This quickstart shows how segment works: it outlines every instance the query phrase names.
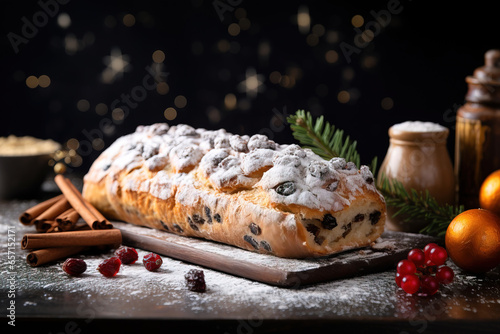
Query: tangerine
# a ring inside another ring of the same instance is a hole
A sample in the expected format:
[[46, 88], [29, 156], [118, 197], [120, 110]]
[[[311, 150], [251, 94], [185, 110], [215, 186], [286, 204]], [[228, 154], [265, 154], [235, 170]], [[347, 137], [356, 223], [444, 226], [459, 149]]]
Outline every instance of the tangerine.
[[464, 270], [476, 273], [484, 273], [494, 268], [500, 264], [500, 217], [492, 212], [484, 209], [470, 209], [456, 216], [449, 225], [446, 232], [445, 239], [446, 248], [450, 257], [455, 264]]
[[500, 215], [500, 170], [497, 170], [489, 175], [483, 182], [480, 189], [479, 196], [479, 203], [481, 208], [488, 210]]

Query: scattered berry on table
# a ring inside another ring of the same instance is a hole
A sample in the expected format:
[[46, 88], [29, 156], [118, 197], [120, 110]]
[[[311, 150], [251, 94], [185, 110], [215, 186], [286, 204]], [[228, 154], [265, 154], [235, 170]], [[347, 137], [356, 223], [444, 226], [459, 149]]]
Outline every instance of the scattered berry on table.
[[138, 259], [138, 253], [135, 248], [124, 246], [122, 246], [115, 251], [115, 255], [120, 258], [121, 262], [126, 265], [135, 263]]
[[97, 269], [103, 276], [108, 277], [113, 277], [117, 274], [119, 270], [121, 265], [121, 261], [119, 258], [115, 256], [105, 260], [99, 264]]
[[66, 259], [62, 266], [62, 269], [68, 274], [72, 276], [78, 276], [85, 272], [87, 268], [87, 266], [84, 260], [75, 258], [70, 258]]
[[157, 254], [153, 253], [148, 253], [150, 254], [145, 255], [143, 259], [143, 263], [146, 269], [150, 271], [155, 271], [159, 269], [163, 262], [161, 257]]
[[187, 288], [192, 291], [199, 292], [205, 292], [206, 290], [206, 285], [204, 277], [204, 273], [202, 270], [192, 269], [185, 274], [186, 284]]

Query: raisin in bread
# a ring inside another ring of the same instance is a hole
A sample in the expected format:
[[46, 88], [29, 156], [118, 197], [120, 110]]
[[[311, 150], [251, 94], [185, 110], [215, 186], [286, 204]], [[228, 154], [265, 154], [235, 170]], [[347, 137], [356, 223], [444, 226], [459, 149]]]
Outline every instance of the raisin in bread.
[[158, 229], [185, 236], [205, 238], [262, 253], [273, 254], [280, 257], [299, 258], [323, 256], [354, 248], [367, 246], [382, 234], [386, 217], [386, 208], [383, 196], [376, 190], [372, 173], [365, 165], [358, 170], [354, 164], [338, 157], [327, 162], [308, 149], [303, 149], [296, 145], [280, 145], [262, 135], [245, 136], [233, 135], [223, 130], [212, 131], [181, 125], [154, 124], [137, 128], [136, 132], [118, 139], [95, 160], [84, 180], [83, 196], [109, 218]]

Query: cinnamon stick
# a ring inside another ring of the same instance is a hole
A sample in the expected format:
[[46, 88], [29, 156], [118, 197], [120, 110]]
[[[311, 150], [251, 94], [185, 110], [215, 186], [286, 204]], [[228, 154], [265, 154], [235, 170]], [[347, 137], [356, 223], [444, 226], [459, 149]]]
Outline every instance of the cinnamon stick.
[[74, 246], [70, 247], [62, 247], [41, 249], [28, 253], [26, 260], [29, 265], [33, 267], [39, 266], [43, 264], [65, 258], [84, 251], [88, 247], [84, 246]]
[[62, 231], [68, 231], [74, 229], [75, 226], [80, 217], [79, 213], [73, 208], [71, 208], [61, 214], [55, 219], [61, 230]]
[[55, 220], [57, 216], [71, 208], [71, 206], [67, 199], [64, 196], [46, 210], [34, 219], [34, 224], [38, 224], [40, 221], [51, 220]]
[[68, 179], [63, 176], [59, 174], [55, 177], [55, 181], [58, 186], [65, 196], [71, 205], [80, 215], [87, 224], [93, 229], [109, 229], [113, 227], [111, 223], [109, 223], [100, 213], [97, 217], [95, 212], [98, 212], [89, 202], [85, 200], [81, 194]]
[[79, 224], [77, 223], [73, 228], [74, 231], [79, 231], [86, 230], [84, 231], [92, 230], [90, 226], [84, 222], [82, 223], [84, 224]]
[[20, 215], [19, 220], [22, 224], [26, 225], [30, 225], [35, 224], [33, 220], [49, 208], [59, 200], [64, 197], [62, 196], [64, 195], [59, 195], [57, 196], [42, 202], [28, 209]]
[[83, 197], [75, 186], [67, 179], [66, 180], [67, 184], [72, 188], [75, 193], [79, 194], [82, 200], [86, 206], [90, 211], [96, 218], [98, 222], [98, 229], [108, 229], [113, 228], [112, 224], [90, 203]]
[[122, 243], [122, 235], [120, 229], [108, 229], [106, 230], [71, 231], [62, 233], [42, 234], [37, 233], [35, 234], [27, 234], [23, 236], [21, 243], [21, 249], [41, 249], [58, 247], [81, 246], [118, 245]]
[[46, 233], [61, 232], [62, 232], [59, 227], [59, 224], [58, 223], [54, 221], [50, 228], [46, 231]]
[[54, 232], [57, 227], [58, 229], [58, 224], [56, 221], [50, 220], [40, 220], [35, 223], [36, 231], [40, 233], [47, 233]]

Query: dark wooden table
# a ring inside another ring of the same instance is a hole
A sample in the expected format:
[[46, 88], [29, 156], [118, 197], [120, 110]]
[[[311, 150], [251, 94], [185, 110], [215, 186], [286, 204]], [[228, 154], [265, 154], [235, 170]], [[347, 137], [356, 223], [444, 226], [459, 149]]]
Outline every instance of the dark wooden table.
[[[165, 257], [161, 271], [154, 273], [146, 271], [140, 263], [124, 267], [115, 278], [107, 279], [94, 270], [104, 258], [110, 257], [113, 253], [91, 253], [79, 255], [88, 263], [88, 271], [81, 277], [70, 277], [61, 270], [62, 261], [35, 268], [29, 267], [25, 261], [27, 252], [20, 249], [20, 240], [25, 233], [34, 233], [34, 228], [23, 226], [16, 220], [22, 211], [49, 196], [54, 189], [50, 183], [38, 199], [0, 201], [1, 269], [1, 284], [2, 325], [12, 330], [32, 329], [39, 333], [141, 333], [145, 332], [192, 333], [285, 333], [324, 330], [328, 333], [349, 332], [428, 333], [500, 333], [500, 267], [482, 276], [469, 275], [451, 264], [457, 276], [453, 284], [443, 287], [432, 298], [407, 295], [394, 284], [395, 269], [371, 274], [293, 289], [275, 287], [204, 268], [208, 289], [206, 293], [190, 292], [184, 286], [184, 273], [198, 266]], [[15, 306], [15, 328], [8, 325], [10, 310], [6, 309], [13, 301]], [[140, 258], [148, 252], [139, 249]], [[8, 243], [15, 237], [14, 247]]]

